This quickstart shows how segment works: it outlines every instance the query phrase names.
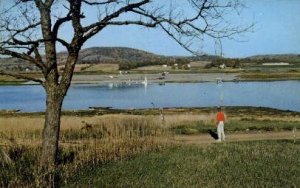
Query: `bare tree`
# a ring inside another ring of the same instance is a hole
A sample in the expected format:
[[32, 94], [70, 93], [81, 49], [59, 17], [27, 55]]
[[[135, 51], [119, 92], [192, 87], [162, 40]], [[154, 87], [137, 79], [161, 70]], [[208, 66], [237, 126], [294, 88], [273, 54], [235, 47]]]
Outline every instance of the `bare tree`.
[[[193, 52], [197, 40], [201, 45], [201, 41], [208, 37], [215, 39], [230, 37], [245, 31], [250, 27], [243, 27], [230, 23], [227, 15], [231, 14], [234, 12], [238, 14], [241, 4], [236, 0], [168, 0], [164, 1], [158, 0], [42, 0], [15, 0], [14, 2], [10, 1], [1, 2], [0, 19], [0, 54], [21, 59], [38, 67], [43, 77], [42, 79], [31, 77], [25, 74], [21, 74], [17, 72], [10, 72], [6, 70], [0, 70], [0, 74], [7, 75], [40, 83], [44, 87], [46, 94], [46, 105], [45, 122], [43, 132], [42, 154], [40, 161], [40, 166], [45, 167], [55, 164], [57, 153], [59, 140], [61, 111], [64, 98], [70, 86], [75, 65], [77, 61], [79, 52], [85, 42], [104, 29], [111, 26], [115, 26], [134, 25], [149, 28], [156, 28], [160, 29], [166, 33], [180, 45], [188, 51]], [[67, 59], [64, 65], [63, 71], [59, 73], [57, 58], [57, 45], [65, 47], [68, 53]], [[62, 29], [68, 27], [72, 28], [71, 38], [68, 38]], [[96, 20], [90, 21], [94, 18], [88, 18], [87, 10], [94, 11]]]

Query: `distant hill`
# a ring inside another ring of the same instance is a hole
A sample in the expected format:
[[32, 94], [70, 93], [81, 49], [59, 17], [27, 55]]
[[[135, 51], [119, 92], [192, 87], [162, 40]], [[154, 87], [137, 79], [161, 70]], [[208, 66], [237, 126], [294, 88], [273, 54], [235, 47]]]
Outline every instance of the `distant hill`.
[[[134, 62], [145, 62], [164, 61], [178, 59], [186, 59], [192, 61], [204, 61], [211, 60], [217, 58], [217, 56], [204, 55], [200, 56], [167, 56], [159, 55], [145, 51], [137, 49], [125, 47], [93, 47], [91, 48], [84, 49], [80, 51], [78, 63], [87, 63], [91, 64], [106, 63], [111, 63]], [[64, 62], [67, 54], [62, 51], [59, 55], [59, 61]]]
[[[219, 57], [215, 56], [206, 55], [200, 56], [167, 56], [159, 55], [141, 50], [132, 48], [122, 47], [93, 47], [91, 48], [87, 48], [80, 51], [78, 60], [78, 64], [97, 64], [106, 63], [129, 64], [133, 64], [136, 66], [143, 66], [155, 64], [169, 63], [173, 63], [180, 59], [179, 63], [180, 62], [199, 61], [210, 61]], [[28, 69], [32, 70], [37, 69], [31, 65], [23, 60], [19, 60], [15, 58], [0, 58], [0, 68], [4, 69], [15, 70], [23, 70]], [[67, 52], [59, 52], [57, 57], [58, 61], [58, 64], [65, 64], [67, 57]]]
[[[126, 70], [143, 66], [151, 65], [166, 64], [171, 65], [176, 64], [174, 63], [183, 65], [192, 62], [200, 61], [212, 62], [209, 66], [217, 66], [224, 63], [230, 67], [238, 67], [242, 64], [260, 64], [266, 62], [277, 62], [300, 63], [300, 54], [284, 54], [262, 55], [258, 55], [245, 58], [222, 58], [218, 56], [209, 55], [195, 56], [167, 56], [159, 55], [145, 51], [137, 49], [124, 47], [94, 47], [90, 48], [87, 48], [80, 51], [78, 60], [78, 64], [96, 64], [111, 63], [118, 64], [120, 68]], [[37, 70], [37, 68], [30, 64], [21, 60], [14, 58], [0, 58], [0, 69], [2, 69], [14, 71]], [[61, 65], [65, 63], [67, 58], [67, 52], [59, 52], [57, 56], [58, 62]]]
[[258, 60], [272, 60], [285, 61], [297, 63], [300, 63], [300, 54], [272, 54], [268, 55], [259, 55], [251, 56], [245, 59]]
[[[80, 51], [79, 56], [78, 63], [96, 64], [103, 63], [116, 63], [125, 62], [156, 61], [163, 59], [165, 57], [148, 52], [136, 49], [123, 47], [94, 47], [90, 48], [84, 49]], [[58, 59], [59, 63], [64, 63], [68, 54], [65, 52], [60, 52], [62, 53], [58, 53]]]

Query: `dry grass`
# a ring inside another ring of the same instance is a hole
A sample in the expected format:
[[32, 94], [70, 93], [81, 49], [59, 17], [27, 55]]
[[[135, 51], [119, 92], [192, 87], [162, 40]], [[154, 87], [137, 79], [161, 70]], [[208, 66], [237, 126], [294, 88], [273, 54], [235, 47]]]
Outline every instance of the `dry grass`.
[[[133, 132], [138, 130], [147, 132], [147, 134], [150, 134], [149, 131], [156, 131], [157, 135], [162, 133], [166, 126], [162, 124], [158, 116], [151, 116], [129, 115], [104, 115], [102, 116], [85, 117], [75, 116], [63, 116], [61, 120], [61, 138], [63, 141], [68, 140], [81, 140], [82, 138], [86, 139], [97, 137], [97, 138], [108, 137], [116, 139], [122, 138], [126, 138], [131, 135], [136, 135]], [[0, 134], [5, 135], [10, 135], [7, 137], [13, 138], [19, 143], [24, 143], [24, 139], [29, 141], [37, 140], [41, 140], [41, 133], [43, 128], [44, 120], [42, 116], [38, 116], [28, 117], [20, 116], [18, 117], [0, 117]]]
[[[86, 124], [82, 122], [85, 122], [94, 125], [101, 124], [105, 124], [109, 125], [119, 123], [117, 124], [121, 126], [123, 120], [132, 120], [133, 122], [136, 120], [144, 121], [148, 121], [153, 120], [155, 123], [155, 120], [159, 120], [159, 118], [155, 116], [146, 116], [148, 117], [137, 115], [121, 115], [108, 115], [88, 117], [88, 116], [83, 117], [79, 116], [62, 116], [61, 121], [61, 130], [70, 130], [68, 129], [78, 130], [82, 128]], [[38, 130], [42, 130], [44, 121], [44, 116], [35, 116], [31, 117], [21, 116], [15, 117], [0, 117], [0, 131], [25, 131]]]
[[[136, 121], [142, 122], [143, 121], [151, 121], [155, 124], [161, 124], [161, 120], [159, 115], [150, 115], [146, 116], [142, 115], [128, 115], [116, 114], [114, 115], [110, 115], [94, 116], [90, 117], [86, 116], [85, 117], [77, 116], [63, 116], [61, 120], [61, 130], [70, 130], [68, 129], [79, 130], [86, 124], [82, 122], [85, 122], [94, 125], [105, 124], [109, 125], [114, 124], [118, 124], [119, 127], [124, 120], [131, 120], [133, 124]], [[36, 116], [30, 117], [18, 116], [16, 117], [0, 117], [0, 131], [20, 131], [41, 130], [44, 122], [44, 116]], [[165, 122], [163, 126], [167, 127], [175, 123], [179, 123], [188, 121], [192, 122], [193, 121], [210, 121], [215, 118], [213, 113], [208, 114], [195, 114], [186, 113], [182, 114], [169, 114], [165, 115]]]
[[40, 130], [42, 129], [43, 121], [44, 121], [43, 117], [1, 117], [0, 120], [0, 132], [22, 131]]
[[[111, 161], [120, 160], [148, 151], [159, 149], [167, 144], [166, 139], [171, 135], [168, 129], [164, 129], [164, 124], [155, 116], [121, 115], [105, 115], [101, 116], [86, 117], [78, 116], [63, 116], [61, 120], [60, 149], [59, 160], [59, 174], [61, 177], [61, 181], [65, 181], [77, 171], [88, 166], [94, 166]], [[17, 117], [0, 117], [0, 166], [7, 166], [6, 170], [0, 172], [0, 186], [40, 186], [45, 178], [49, 181], [53, 181], [53, 175], [48, 175], [55, 172], [53, 171], [37, 176], [37, 162], [40, 155], [41, 135], [43, 124], [43, 116], [37, 116], [27, 117], [25, 116]], [[26, 176], [29, 176], [33, 179], [24, 179], [23, 168], [31, 169]], [[12, 182], [20, 182], [15, 184]]]
[[165, 116], [166, 126], [170, 127], [175, 126], [178, 124], [185, 123], [190, 123], [194, 122], [201, 121], [209, 123], [210, 122], [214, 122], [215, 116], [213, 113], [205, 114], [192, 114], [186, 113], [186, 114], [168, 115]]

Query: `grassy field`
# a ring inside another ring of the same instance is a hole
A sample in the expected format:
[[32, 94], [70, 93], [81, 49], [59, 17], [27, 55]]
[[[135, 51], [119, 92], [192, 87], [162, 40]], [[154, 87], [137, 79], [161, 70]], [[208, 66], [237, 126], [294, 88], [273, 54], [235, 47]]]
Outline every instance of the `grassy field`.
[[95, 65], [91, 65], [88, 67], [84, 69], [82, 69], [82, 73], [89, 72], [97, 72], [102, 73], [100, 72], [107, 73], [118, 73], [119, 71], [119, 65], [117, 64], [97, 64]]
[[299, 173], [300, 158], [298, 157], [300, 153], [300, 142], [294, 143], [287, 141], [262, 141], [258, 142], [250, 142], [223, 144], [216, 144], [205, 147], [193, 146], [185, 146], [173, 147], [157, 152], [153, 152], [147, 153], [129, 160], [104, 165], [82, 171], [77, 173], [72, 180], [73, 182], [65, 187], [87, 187], [91, 186], [96, 187], [298, 187], [300, 184]]
[[[215, 129], [214, 115], [216, 110], [212, 108], [165, 109], [165, 121], [162, 121], [158, 109], [132, 110], [115, 110], [64, 112], [62, 118], [58, 167], [42, 173], [38, 171], [38, 160], [40, 155], [41, 133], [43, 125], [43, 113], [24, 113], [0, 112], [0, 187], [41, 187], [55, 182], [62, 185], [86, 187], [91, 183], [97, 187], [126, 187], [130, 186], [139, 187], [146, 185], [150, 187], [167, 187], [171, 186], [178, 187], [209, 187], [221, 185], [224, 180], [226, 187], [244, 185], [250, 187], [257, 185], [250, 181], [259, 177], [256, 173], [262, 173], [260, 182], [269, 187], [273, 185], [280, 186], [284, 184], [283, 178], [273, 182], [275, 174], [267, 175], [273, 170], [282, 169], [285, 157], [290, 171], [283, 169], [282, 175], [289, 176], [285, 185], [300, 185], [293, 175], [299, 173], [294, 165], [299, 165], [299, 160], [292, 156], [299, 155], [299, 143], [293, 144], [288, 141], [284, 142], [265, 142], [231, 143], [207, 145], [200, 147], [186, 145], [182, 146], [172, 142], [175, 135], [196, 135], [207, 134], [208, 129]], [[226, 125], [226, 132], [269, 131], [289, 131], [295, 127], [300, 128], [300, 114], [295, 112], [274, 110], [265, 108], [245, 108], [227, 107], [226, 112], [229, 120]], [[220, 173], [223, 177], [218, 179], [214, 178]], [[268, 160], [276, 164], [272, 168]], [[297, 159], [292, 164], [292, 158]], [[243, 185], [242, 179], [246, 179]], [[242, 178], [236, 181], [235, 178]]]

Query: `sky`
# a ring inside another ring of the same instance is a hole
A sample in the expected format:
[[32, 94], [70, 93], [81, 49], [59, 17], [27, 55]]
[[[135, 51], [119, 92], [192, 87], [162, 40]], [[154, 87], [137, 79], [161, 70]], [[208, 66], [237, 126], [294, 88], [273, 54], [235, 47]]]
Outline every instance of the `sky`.
[[[300, 0], [241, 0], [247, 6], [242, 11], [240, 16], [230, 17], [231, 23], [238, 24], [242, 23], [246, 25], [255, 24], [253, 28], [248, 32], [242, 34], [242, 36], [237, 36], [234, 40], [224, 39], [222, 41], [223, 57], [238, 58], [264, 54], [300, 54]], [[172, 39], [161, 29], [154, 29], [132, 26], [112, 26], [106, 28], [85, 43], [83, 48], [99, 46], [106, 47], [127, 47], [140, 49], [161, 55], [180, 56], [187, 56], [192, 54], [183, 48]], [[220, 46], [210, 39], [195, 45], [202, 46], [201, 51], [203, 53], [213, 55], [221, 55], [220, 50]], [[71, 39], [72, 31], [70, 25], [66, 24], [61, 31], [62, 36]], [[97, 10], [85, 10], [85, 16], [97, 17]], [[58, 46], [58, 52], [66, 50]], [[10, 5], [7, 0], [4, 5]], [[184, 1], [178, 0], [179, 3]], [[162, 1], [158, 0], [160, 4]]]
[[[244, 57], [261, 54], [271, 54], [300, 53], [300, 0], [243, 0], [246, 6], [247, 7], [243, 9], [240, 17], [233, 18], [233, 22], [240, 22], [253, 23], [255, 24], [251, 32], [244, 33], [242, 37], [240, 36], [233, 40], [222, 39], [223, 53], [224, 57]], [[90, 40], [84, 45], [84, 48], [95, 46], [118, 46], [136, 48], [162, 55], [192, 55], [179, 45], [165, 33], [158, 29], [151, 29], [129, 26], [125, 27], [113, 27], [107, 28]], [[220, 55], [218, 48], [213, 41], [209, 41], [203, 44], [203, 53]]]
[[[224, 46], [225, 56], [234, 57], [242, 57], [260, 54], [276, 54], [293, 53], [300, 54], [300, 16], [299, 12], [300, 8], [300, 0], [254, 0], [252, 1], [245, 1], [249, 7], [244, 14], [246, 18], [255, 20], [254, 32], [245, 34], [246, 42], [224, 41]], [[250, 17], [253, 15], [253, 18]]]

